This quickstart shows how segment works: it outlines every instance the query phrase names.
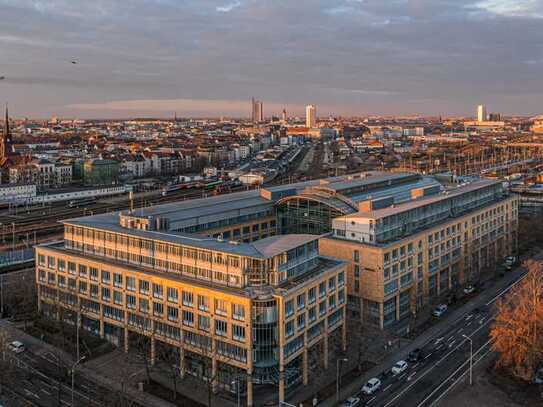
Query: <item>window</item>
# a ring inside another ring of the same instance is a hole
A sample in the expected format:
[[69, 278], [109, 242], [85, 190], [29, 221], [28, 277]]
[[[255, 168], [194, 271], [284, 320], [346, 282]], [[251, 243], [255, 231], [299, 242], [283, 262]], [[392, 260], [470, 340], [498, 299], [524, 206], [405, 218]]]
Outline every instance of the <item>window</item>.
[[353, 253], [353, 259], [355, 262], [359, 262], [360, 260], [360, 255], [359, 250], [354, 250]]
[[153, 302], [153, 315], [157, 316], [161, 316], [163, 313], [163, 304], [159, 302]]
[[308, 322], [311, 323], [316, 320], [316, 307], [311, 307], [313, 308], [309, 308], [308, 313]]
[[199, 295], [198, 296], [198, 309], [200, 309], [202, 311], [208, 311], [209, 309], [209, 299], [207, 296]]
[[44, 255], [40, 254], [38, 256], [38, 264], [41, 266], [45, 266], [45, 264], [46, 260]]
[[387, 295], [394, 293], [398, 288], [398, 281], [396, 280], [392, 280], [392, 281], [384, 285], [384, 294]]
[[192, 307], [193, 305], [193, 293], [185, 291], [182, 291], [182, 301], [183, 305]]
[[139, 280], [139, 290], [141, 294], [149, 294], [149, 289], [150, 285], [148, 281], [143, 280]]
[[48, 283], [50, 284], [54, 284], [56, 279], [56, 277], [55, 273], [49, 272], [48, 273]]
[[65, 260], [61, 259], [58, 259], [58, 271], [60, 272], [64, 272], [65, 270], [66, 265]]
[[123, 282], [123, 278], [121, 274], [115, 273], [113, 275], [113, 285], [118, 288], [122, 288]]
[[308, 304], [311, 304], [315, 302], [316, 300], [316, 289], [314, 286], [313, 288], [309, 289], [308, 294]]
[[235, 325], [232, 325], [232, 338], [237, 341], [244, 342], [245, 340], [245, 327], [237, 325], [233, 324]]
[[85, 265], [81, 265], [80, 263], [79, 268], [79, 275], [82, 277], [86, 277], [87, 275], [87, 267]]
[[93, 267], [90, 267], [90, 273], [89, 271], [90, 277], [90, 279], [94, 281], [98, 281], [98, 269]]
[[136, 291], [136, 279], [133, 277], [127, 276], [126, 279], [126, 289], [129, 291]]
[[331, 277], [328, 281], [328, 288], [330, 292], [334, 290], [335, 290], [335, 277]]
[[321, 298], [326, 295], [326, 284], [325, 282], [321, 282], [319, 285], [319, 298]]
[[329, 298], [329, 302], [328, 303], [330, 311], [336, 307], [336, 299], [334, 295], [331, 295]]
[[226, 301], [218, 299], [215, 299], [214, 304], [215, 302], [215, 313], [219, 315], [226, 316], [227, 314], [227, 305]]
[[168, 306], [167, 309], [167, 317], [169, 321], [171, 321], [176, 322], [178, 319], [178, 309], [174, 307]]
[[287, 318], [292, 315], [293, 315], [294, 311], [293, 301], [292, 299], [285, 302], [285, 317], [287, 317]]
[[115, 304], [121, 305], [122, 303], [122, 293], [118, 291], [113, 291], [113, 300]]
[[244, 306], [239, 304], [233, 304], [232, 307], [232, 318], [236, 320], [242, 321], [244, 320], [245, 312]]
[[98, 291], [99, 287], [97, 285], [91, 284], [90, 287], [90, 294], [92, 298], [97, 298], [98, 296]]
[[136, 307], [136, 297], [132, 295], [128, 294], [126, 294], [126, 300], [127, 308], [131, 309], [135, 309]]
[[203, 315], [198, 315], [198, 329], [208, 332], [210, 329], [210, 317]]
[[226, 336], [227, 334], [227, 322], [225, 321], [219, 320], [215, 320], [215, 334], [221, 336]]
[[178, 290], [175, 288], [168, 287], [167, 289], [167, 293], [168, 299], [169, 302], [178, 303]]
[[140, 298], [139, 301], [140, 308], [139, 306], [139, 308], [140, 312], [144, 313], [148, 313], [149, 311], [149, 300], [148, 300], [144, 298]]
[[294, 323], [293, 321], [289, 321], [285, 323], [285, 337], [288, 338], [294, 334]]
[[162, 299], [163, 297], [163, 286], [159, 284], [154, 283], [152, 284], [153, 288], [153, 297], [156, 298]]
[[193, 313], [189, 311], [183, 310], [182, 312], [183, 320], [183, 324], [187, 326], [193, 327], [194, 325], [194, 315]]
[[323, 315], [326, 314], [326, 301], [323, 301], [319, 303], [319, 315]]
[[111, 293], [110, 289], [106, 287], [102, 287], [102, 300], [107, 301], [109, 301], [111, 297]]
[[[87, 282], [83, 281], [79, 281], [79, 292], [82, 293], [86, 293], [87, 289]], [[59, 279], [60, 281], [60, 278]]]
[[109, 284], [111, 280], [111, 275], [109, 271], [102, 270], [101, 273], [102, 283], [107, 284]]
[[54, 269], [55, 267], [55, 258], [51, 256], [48, 256], [48, 268]]
[[340, 272], [338, 275], [338, 286], [341, 287], [343, 286], [345, 282], [344, 273], [345, 272]]
[[301, 310], [305, 308], [305, 293], [303, 293], [297, 296], [297, 306], [298, 310]]
[[72, 262], [68, 262], [68, 273], [72, 274], [76, 274], [76, 264]]
[[301, 330], [305, 328], [305, 314], [303, 313], [301, 314], [299, 314], [297, 318], [297, 326], [298, 330]]

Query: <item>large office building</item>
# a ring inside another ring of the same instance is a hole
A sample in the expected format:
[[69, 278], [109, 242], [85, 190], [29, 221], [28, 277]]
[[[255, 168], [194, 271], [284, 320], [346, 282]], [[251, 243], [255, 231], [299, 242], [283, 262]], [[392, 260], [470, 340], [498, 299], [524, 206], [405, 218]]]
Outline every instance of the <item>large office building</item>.
[[359, 212], [335, 218], [332, 222], [333, 234], [320, 240], [320, 252], [349, 261], [348, 300], [350, 316], [359, 317], [363, 323], [382, 328], [387, 328], [416, 314], [421, 309], [462, 284], [477, 281], [482, 271], [495, 269], [506, 255], [516, 252], [519, 202], [517, 196], [507, 194], [499, 181], [481, 180], [465, 185], [461, 185], [438, 193], [433, 186], [411, 190], [412, 199], [399, 204], [393, 204], [393, 196], [370, 199], [363, 203]]
[[484, 105], [478, 105], [477, 110], [477, 122], [482, 123], [480, 122], [485, 122], [487, 119], [487, 113], [486, 106]]
[[252, 107], [252, 122], [255, 123], [259, 123], [264, 121], [263, 108], [263, 102], [258, 100], [255, 100], [254, 97], [251, 101]]
[[406, 173], [368, 172], [179, 202], [130, 211], [65, 220], [63, 242], [36, 247], [36, 274], [41, 312], [73, 322], [129, 350], [134, 341], [147, 337], [152, 362], [166, 350], [179, 358], [180, 372], [212, 381], [215, 387], [229, 389], [239, 376], [244, 378], [248, 405], [253, 405], [253, 387], [275, 385], [281, 401], [290, 388], [307, 383], [313, 371], [319, 371], [315, 361], [326, 368], [333, 347], [346, 347], [346, 311], [366, 322], [385, 328], [477, 274], [493, 262], [515, 250], [516, 242], [517, 199], [504, 193], [500, 182], [478, 181], [466, 185], [444, 186], [431, 177]]

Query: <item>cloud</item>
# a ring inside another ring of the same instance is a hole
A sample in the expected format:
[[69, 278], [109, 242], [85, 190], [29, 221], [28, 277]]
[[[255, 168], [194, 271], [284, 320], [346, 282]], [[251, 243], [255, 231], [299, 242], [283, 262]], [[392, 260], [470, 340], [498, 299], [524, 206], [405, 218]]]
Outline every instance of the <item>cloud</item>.
[[518, 17], [539, 18], [543, 18], [543, 4], [541, 0], [482, 0], [468, 7], [489, 12], [493, 14], [508, 17]]
[[221, 6], [217, 6], [216, 9], [217, 12], [226, 13], [227, 13], [241, 6], [241, 2], [237, 1], [231, 3]]

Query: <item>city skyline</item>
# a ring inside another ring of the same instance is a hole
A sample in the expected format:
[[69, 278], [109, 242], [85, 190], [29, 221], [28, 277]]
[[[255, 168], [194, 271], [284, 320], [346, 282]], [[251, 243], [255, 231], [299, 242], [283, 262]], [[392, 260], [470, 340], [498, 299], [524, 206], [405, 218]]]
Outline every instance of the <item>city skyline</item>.
[[543, 89], [539, 76], [543, 59], [543, 34], [539, 28], [543, 14], [543, 3], [531, 0], [398, 1], [392, 2], [341, 0], [330, 2], [302, 1], [298, 2], [208, 1], [138, 0], [127, 5], [118, 2], [98, 1], [90, 3], [77, 1], [0, 0], [5, 22], [0, 30], [0, 48], [4, 57], [0, 69], [0, 101], [10, 101], [12, 115], [44, 118], [54, 115], [85, 118], [158, 117], [184, 116], [201, 117], [219, 116], [250, 117], [249, 99], [253, 94], [265, 102], [267, 115], [279, 115], [285, 106], [290, 115], [302, 116], [309, 101], [318, 105], [321, 116], [381, 114], [473, 115], [473, 106], [483, 103], [502, 113], [534, 115], [541, 113], [539, 102]]

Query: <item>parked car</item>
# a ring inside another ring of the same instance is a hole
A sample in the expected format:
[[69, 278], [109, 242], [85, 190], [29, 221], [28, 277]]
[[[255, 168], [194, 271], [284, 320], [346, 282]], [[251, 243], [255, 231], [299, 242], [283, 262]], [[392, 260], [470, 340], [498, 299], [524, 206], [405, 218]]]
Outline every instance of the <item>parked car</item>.
[[504, 261], [504, 266], [506, 270], [512, 270], [513, 267], [516, 263], [516, 257], [514, 256], [507, 256]]
[[364, 394], [369, 395], [370, 395], [378, 391], [381, 386], [381, 382], [379, 379], [375, 378], [371, 378], [361, 389]]
[[357, 406], [360, 402], [360, 398], [356, 397], [351, 397], [342, 403], [341, 407], [352, 407]]
[[403, 372], [408, 368], [408, 365], [406, 361], [400, 360], [393, 366], [391, 370], [395, 376], [396, 375], [400, 374]]
[[475, 287], [471, 284], [464, 287], [463, 292], [468, 295], [473, 293], [475, 291]]
[[18, 341], [13, 341], [8, 345], [8, 349], [13, 352], [18, 354], [24, 352], [26, 348], [25, 347], [25, 346], [22, 342]]
[[446, 304], [441, 304], [437, 306], [436, 306], [432, 312], [432, 315], [436, 317], [440, 317], [446, 312], [448, 307], [447, 306]]
[[411, 362], [417, 362], [423, 359], [424, 357], [424, 353], [421, 348], [416, 348], [408, 354], [408, 361]]
[[536, 372], [534, 376], [533, 383], [538, 384], [543, 384], [543, 366], [536, 371]]

